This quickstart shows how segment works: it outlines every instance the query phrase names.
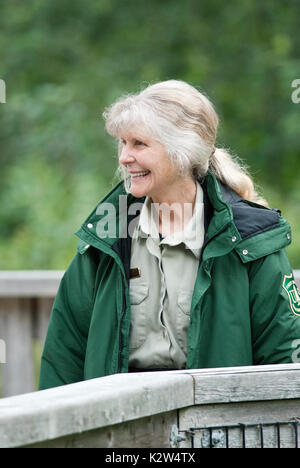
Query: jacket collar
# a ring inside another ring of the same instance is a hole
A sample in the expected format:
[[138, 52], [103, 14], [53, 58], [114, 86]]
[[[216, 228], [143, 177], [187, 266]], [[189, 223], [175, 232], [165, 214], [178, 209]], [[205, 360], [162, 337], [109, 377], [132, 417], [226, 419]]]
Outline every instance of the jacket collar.
[[[288, 222], [281, 215], [280, 209], [270, 209], [258, 204], [244, 199], [231, 189], [218, 180], [210, 172], [209, 178], [211, 175], [218, 187], [214, 193], [219, 200], [226, 204], [230, 212], [231, 222], [223, 234], [225, 239], [227, 231], [228, 243], [232, 234], [231, 243], [244, 264], [245, 263], [258, 259], [287, 247], [291, 242], [291, 228]], [[236, 229], [236, 235], [232, 229], [233, 225]]]

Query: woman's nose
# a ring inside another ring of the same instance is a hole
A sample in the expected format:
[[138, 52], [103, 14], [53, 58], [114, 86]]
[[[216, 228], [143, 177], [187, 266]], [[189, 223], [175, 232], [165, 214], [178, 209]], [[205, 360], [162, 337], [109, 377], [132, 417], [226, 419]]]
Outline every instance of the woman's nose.
[[134, 162], [135, 160], [134, 156], [130, 153], [127, 148], [124, 147], [121, 152], [119, 158], [119, 162], [124, 165]]

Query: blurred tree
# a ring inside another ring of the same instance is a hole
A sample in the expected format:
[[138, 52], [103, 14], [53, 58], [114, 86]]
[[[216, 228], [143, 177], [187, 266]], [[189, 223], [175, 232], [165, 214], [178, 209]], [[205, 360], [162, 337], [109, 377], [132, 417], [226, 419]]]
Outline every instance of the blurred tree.
[[220, 116], [220, 130], [217, 144], [229, 148], [246, 162], [271, 205], [280, 208], [291, 223], [294, 231], [294, 242], [288, 251], [293, 267], [300, 267], [299, 205], [300, 197], [300, 134], [299, 130], [300, 106], [291, 101], [291, 82], [300, 76], [300, 38], [298, 32], [300, 5], [298, 0], [267, 1], [249, 0], [230, 0], [225, 3], [220, 0], [179, 2], [175, 0], [145, 0], [121, 2], [116, 0], [93, 2], [58, 0], [38, 1], [2, 0], [0, 7], [0, 76], [7, 84], [7, 103], [0, 106], [0, 204], [0, 269], [65, 268], [74, 254], [76, 239], [73, 234], [106, 191], [111, 187], [116, 166], [116, 145], [105, 133], [101, 115], [105, 106], [124, 93], [135, 92], [148, 83], [172, 78], [185, 80], [201, 89], [212, 99]]

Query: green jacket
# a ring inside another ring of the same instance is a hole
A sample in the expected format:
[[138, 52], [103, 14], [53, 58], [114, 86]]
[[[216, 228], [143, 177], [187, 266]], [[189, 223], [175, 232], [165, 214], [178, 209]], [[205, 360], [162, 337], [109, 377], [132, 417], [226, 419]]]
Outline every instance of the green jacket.
[[[280, 363], [293, 362], [300, 335], [300, 308], [299, 295], [284, 248], [291, 243], [290, 226], [277, 210], [271, 210], [243, 199], [219, 181], [210, 171], [203, 182], [206, 233], [191, 305], [188, 338], [187, 368], [197, 368]], [[130, 237], [124, 235], [124, 230], [136, 215], [133, 203], [143, 202], [125, 193], [123, 183], [119, 183], [100, 203], [90, 215], [76, 234], [80, 238], [75, 256], [63, 277], [53, 306], [42, 359], [39, 389], [43, 389], [116, 373], [128, 372], [130, 314], [129, 287]], [[115, 214], [118, 226], [116, 232], [105, 238], [108, 222]], [[111, 213], [107, 203], [112, 203], [115, 208]]]

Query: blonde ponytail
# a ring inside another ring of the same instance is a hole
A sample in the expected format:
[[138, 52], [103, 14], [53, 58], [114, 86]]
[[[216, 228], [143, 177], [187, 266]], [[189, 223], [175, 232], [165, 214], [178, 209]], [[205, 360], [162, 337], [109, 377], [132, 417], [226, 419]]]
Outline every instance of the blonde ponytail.
[[242, 197], [248, 200], [262, 205], [268, 207], [267, 201], [259, 195], [253, 181], [246, 168], [238, 158], [230, 155], [229, 152], [221, 148], [215, 148], [211, 155], [209, 163], [209, 167], [219, 180], [228, 186]]

